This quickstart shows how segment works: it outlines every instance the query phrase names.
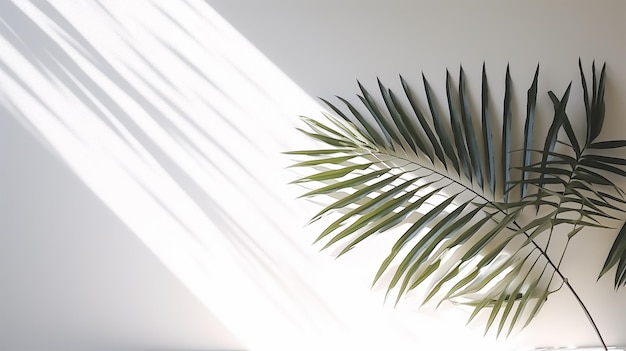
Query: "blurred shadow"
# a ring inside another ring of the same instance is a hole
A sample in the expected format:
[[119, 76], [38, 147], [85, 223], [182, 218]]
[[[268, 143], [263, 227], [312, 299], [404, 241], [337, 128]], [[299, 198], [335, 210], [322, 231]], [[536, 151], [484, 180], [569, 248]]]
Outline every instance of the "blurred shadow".
[[[111, 27], [101, 30], [115, 30], [120, 39], [139, 60], [142, 66], [154, 75], [151, 79], [130, 64], [125, 65], [134, 77], [118, 70], [58, 9], [46, 0], [31, 3], [51, 23], [64, 42], [59, 44], [58, 36], [50, 36], [50, 28], [41, 27], [42, 19], [34, 19], [12, 2], [0, 2], [0, 34], [16, 52], [52, 84], [65, 91], [85, 106], [111, 131], [143, 160], [145, 151], [166, 172], [219, 230], [239, 255], [239, 261], [250, 272], [261, 269], [293, 300], [289, 303], [299, 312], [295, 315], [267, 287], [267, 281], [260, 280], [252, 272], [249, 277], [281, 314], [296, 324], [303, 323], [316, 324], [308, 318], [311, 310], [330, 316], [329, 320], [338, 320], [306, 279], [293, 267], [285, 267], [284, 263], [276, 261], [272, 252], [266, 252], [262, 233], [253, 233], [239, 224], [239, 220], [199, 183], [164, 146], [148, 132], [113, 94], [94, 77], [94, 73], [76, 60], [76, 54], [97, 69], [97, 74], [104, 76], [149, 115], [153, 122], [173, 140], [197, 154], [204, 164], [236, 188], [241, 187], [232, 175], [224, 170], [223, 164], [199, 144], [208, 144], [234, 164], [239, 175], [258, 188], [274, 203], [281, 203], [281, 199], [275, 196], [274, 191], [258, 179], [259, 169], [252, 169], [240, 160], [232, 149], [238, 145], [223, 145], [185, 112], [185, 107], [153, 84], [155, 78], [170, 91], [177, 91], [177, 86], [168, 81], [167, 74], [155, 65], [150, 53], [140, 51], [133, 46], [129, 31], [101, 1], [92, 2], [111, 23]], [[170, 53], [175, 60], [202, 79], [208, 89], [212, 89], [235, 106], [241, 97], [230, 95], [203, 70], [186, 57], [165, 39], [151, 32], [154, 40]], [[0, 69], [7, 75], [80, 141], [82, 137], [32, 89], [28, 78], [18, 72], [16, 66], [0, 58]], [[180, 235], [191, 235], [199, 245], [206, 247], [208, 239], [201, 233], [197, 233], [171, 209], [177, 204], [167, 204], [131, 170], [126, 168], [127, 175], [187, 232]], [[294, 242], [293, 233], [286, 233], [275, 216], [270, 215], [268, 208], [258, 205], [254, 198], [248, 202], [262, 217], [266, 224], [277, 232], [295, 253], [301, 250]], [[259, 147], [214, 105], [215, 101], [203, 98], [202, 102], [213, 115], [218, 117], [251, 148]], [[211, 52], [179, 22], [158, 5], [154, 5], [155, 10], [210, 57]], [[242, 78], [255, 87], [261, 96], [269, 97], [262, 87], [237, 69]], [[8, 105], [14, 117], [29, 121], [26, 111]], [[186, 122], [186, 129], [171, 119], [172, 114]], [[153, 96], [147, 96], [132, 78], [136, 78]], [[178, 91], [183, 99], [195, 98]], [[199, 137], [191, 137], [188, 127]], [[282, 204], [287, 214], [290, 205]], [[67, 52], [69, 47], [73, 48], [76, 53]], [[162, 106], [172, 111], [165, 113]]]

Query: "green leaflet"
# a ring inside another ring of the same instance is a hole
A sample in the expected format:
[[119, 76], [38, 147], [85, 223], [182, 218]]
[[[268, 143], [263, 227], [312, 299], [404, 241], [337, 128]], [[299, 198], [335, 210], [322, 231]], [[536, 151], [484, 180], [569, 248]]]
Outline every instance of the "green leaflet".
[[288, 167], [307, 167], [325, 164], [340, 164], [345, 162], [356, 157], [360, 155], [349, 155], [347, 156], [341, 156], [329, 158], [315, 159], [296, 163]]
[[[403, 173], [391, 176], [380, 181], [360, 189], [349, 195], [345, 196], [321, 210], [311, 219], [310, 223], [320, 218], [324, 214], [333, 209], [337, 209], [356, 202], [362, 198], [375, 191], [380, 191], [385, 186], [399, 178]], [[310, 191], [300, 196], [300, 197], [304, 197], [326, 193], [365, 184], [365, 182], [378, 177], [389, 172], [389, 169], [384, 169], [363, 175], [341, 182], [340, 182]]]
[[340, 178], [349, 174], [356, 170], [363, 170], [368, 168], [374, 164], [372, 163], [361, 164], [353, 165], [338, 169], [334, 170], [325, 171], [301, 178], [297, 180], [291, 183], [299, 183], [313, 181], [322, 181]]
[[[406, 129], [404, 132], [408, 134], [408, 138], [429, 158], [432, 164], [434, 164], [433, 154], [429, 146], [426, 145], [422, 137], [418, 131], [418, 127], [414, 124], [413, 120], [409, 116], [404, 110], [401, 105], [398, 99], [391, 90], [388, 90], [389, 97], [391, 104], [390, 109], [395, 109], [399, 118], [403, 123]], [[419, 152], [412, 146], [416, 154]]]
[[325, 249], [345, 237], [352, 234], [357, 230], [364, 227], [368, 224], [376, 221], [389, 214], [397, 208], [405, 203], [412, 198], [417, 191], [417, 188], [404, 194], [398, 198], [394, 198], [388, 201], [364, 215], [360, 217], [353, 223], [332, 238], [322, 249]]
[[510, 170], [511, 162], [510, 158], [511, 148], [511, 134], [512, 112], [512, 86], [509, 67], [507, 64], [505, 83], [504, 111], [503, 114], [502, 141], [502, 150], [501, 155], [503, 182], [503, 202], [508, 202], [509, 192], [509, 188], [511, 180], [511, 174]]
[[325, 143], [332, 146], [341, 147], [352, 147], [356, 146], [351, 142], [347, 140], [341, 140], [334, 138], [321, 134], [308, 132], [304, 130], [298, 128], [299, 131], [308, 136], [312, 138]]
[[[563, 97], [555, 108], [555, 112], [553, 121], [548, 131], [546, 138], [542, 155], [541, 168], [545, 168], [551, 153], [555, 151], [554, 150], [558, 136], [558, 132], [563, 124], [563, 121], [565, 117], [565, 110], [569, 97], [571, 87], [571, 83], [570, 83]], [[545, 180], [545, 173], [540, 174], [540, 181]], [[538, 191], [538, 195], [541, 197], [543, 193], [541, 186]], [[539, 209], [537, 206], [537, 213]]]
[[[449, 240], [444, 243], [445, 239], [453, 237], [458, 233], [461, 233], [461, 229], [475, 217], [478, 212], [482, 210], [482, 206], [477, 207], [460, 218], [457, 218], [469, 203], [465, 203], [447, 216], [446, 218], [433, 227], [427, 235], [431, 238], [429, 245], [425, 248], [419, 243], [415, 244], [413, 248], [407, 255], [398, 268], [389, 288], [392, 289], [400, 278], [402, 273], [406, 270], [406, 274], [399, 292], [398, 293], [398, 299], [405, 292], [412, 278], [425, 262], [429, 255], [434, 258], [440, 258], [443, 253], [448, 250], [454, 248], [453, 240]], [[412, 290], [414, 288], [430, 274], [424, 276], [424, 272], [411, 285], [408, 290]], [[441, 245], [437, 251], [433, 253], [433, 249]], [[409, 265], [411, 265], [407, 272]]]
[[397, 256], [399, 252], [407, 243], [413, 237], [447, 208], [458, 194], [456, 194], [441, 203], [417, 220], [396, 242], [392, 248], [390, 254], [384, 260], [374, 278], [372, 285], [376, 283], [382, 274], [388, 267], [392, 260]]
[[589, 144], [587, 148], [594, 149], [615, 149], [617, 148], [626, 147], [626, 140], [613, 140], [611, 141], [603, 141]]
[[480, 188], [482, 190], [484, 186], [483, 179], [483, 171], [482, 171], [484, 160], [481, 159], [481, 155], [478, 144], [478, 136], [476, 135], [474, 126], [472, 120], [468, 98], [466, 90], [465, 75], [462, 67], [460, 67], [459, 78], [459, 98], [461, 107], [462, 123], [464, 130], [465, 141], [468, 149], [471, 166], [473, 170], [476, 181]]
[[[300, 195], [300, 197], [308, 197], [316, 195], [327, 194], [336, 191], [348, 188], [356, 188], [373, 179], [380, 177], [380, 176], [390, 172], [388, 169], [382, 169], [351, 178], [343, 181], [339, 181], [320, 188], [314, 189], [304, 194]], [[381, 184], [383, 185], [387, 181], [391, 182], [399, 176], [399, 175], [387, 178], [380, 183], [377, 183], [358, 190], [353, 194], [343, 198], [349, 198], [353, 200], [357, 200], [361, 198], [360, 194], [366, 195], [372, 191], [377, 190], [376, 185]], [[320, 215], [319, 213], [314, 218]], [[336, 206], [331, 208], [337, 208]]]
[[[398, 199], [394, 200], [394, 196], [399, 193], [404, 192], [406, 188], [412, 185], [416, 182], [416, 179], [409, 179], [401, 184], [368, 200], [368, 201], [345, 214], [327, 227], [319, 236], [316, 241], [318, 241], [342, 225], [346, 221], [358, 215], [360, 215], [369, 211], [374, 211], [389, 202], [387, 201], [395, 201], [399, 203]], [[419, 188], [412, 190], [413, 194], [421, 189]]]
[[400, 136], [410, 147], [415, 155], [418, 156], [419, 154], [416, 141], [409, 131], [410, 122], [408, 120], [405, 115], [399, 112], [399, 106], [396, 106], [392, 100], [390, 92], [377, 78], [380, 91], [385, 105], [394, 123], [400, 134], [398, 136], [394, 131], [394, 139], [398, 144], [402, 144]]
[[[413, 245], [413, 248], [397, 268], [388, 289], [391, 290], [397, 283], [405, 272], [411, 262], [413, 262], [413, 266], [417, 266], [426, 259], [425, 255], [430, 253], [447, 237], [452, 233], [451, 226], [455, 224], [455, 221], [469, 204], [466, 202], [448, 214], [434, 225], [431, 229], [427, 231], [419, 241]], [[475, 215], [480, 209], [475, 209], [472, 213]], [[403, 293], [403, 289], [401, 289], [399, 294]], [[414, 272], [417, 267], [414, 270], [412, 266], [411, 270]]]
[[[368, 122], [354, 106], [349, 102], [341, 97], [337, 97], [340, 101], [346, 105], [351, 113], [356, 119], [359, 123], [359, 124], [363, 126], [366, 131], [367, 135], [368, 135], [379, 145], [384, 148], [392, 146], [377, 132], [375, 127], [371, 126]], [[349, 121], [351, 121], [344, 115], [340, 115], [345, 118]]]
[[448, 71], [446, 71], [446, 92], [448, 105], [450, 114], [450, 118], [456, 152], [459, 158], [459, 162], [466, 178], [472, 181], [472, 173], [470, 157], [468, 152], [466, 146], [462, 117], [458, 106], [459, 104], [456, 100], [453, 95], [452, 85], [450, 75]]
[[386, 139], [389, 147], [394, 148], [393, 146], [392, 139], [400, 145], [400, 139], [392, 126], [388, 122], [386, 117], [381, 113], [376, 104], [373, 98], [365, 88], [357, 81], [358, 84], [363, 96], [358, 96], [359, 98], [369, 111], [372, 117], [373, 117]]
[[[527, 113], [524, 131], [524, 143], [522, 159], [523, 167], [528, 167], [531, 163], [531, 153], [534, 130], [535, 111], [537, 96], [537, 89], [539, 70], [539, 64], [537, 66], [532, 84], [527, 93]], [[528, 189], [528, 184], [524, 183], [521, 187], [520, 193], [520, 198], [524, 198]], [[529, 177], [526, 169], [522, 169], [522, 173], [521, 178], [525, 180]]]
[[[580, 146], [575, 133], [572, 127], [567, 114], [563, 113], [562, 119], [563, 127], [569, 140], [569, 144], [565, 144], [572, 148], [577, 158], [580, 156], [581, 152]], [[556, 112], [559, 109], [560, 101], [552, 91], [549, 91], [548, 94], [553, 103]]]
[[[344, 254], [352, 248], [352, 247], [376, 232], [382, 232], [398, 224], [410, 214], [421, 206], [432, 196], [436, 195], [442, 188], [438, 188], [405, 206], [405, 208], [398, 212], [388, 217], [384, 220], [371, 227], [348, 244], [338, 255], [338, 257]], [[433, 183], [428, 183], [420, 186], [419, 190], [429, 187]]]
[[447, 166], [442, 148], [437, 138], [433, 132], [420, 109], [418, 105], [414, 99], [409, 87], [405, 80], [400, 76], [401, 83], [406, 96], [419, 122], [422, 129], [427, 136], [430, 142], [435, 154], [442, 163], [447, 170]]
[[489, 91], [484, 62], [483, 61], [482, 72], [482, 81], [481, 108], [482, 126], [483, 148], [484, 155], [486, 180], [489, 184], [489, 187], [494, 198], [496, 194], [495, 154], [493, 143], [493, 138], [489, 110]]
[[459, 175], [460, 173], [459, 163], [451, 140], [444, 126], [444, 118], [439, 111], [439, 109], [435, 100], [434, 94], [431, 89], [430, 85], [422, 73], [422, 78], [428, 103], [429, 109], [430, 109], [435, 129], [447, 158], [451, 161], [454, 168]]
[[336, 148], [338, 149], [323, 149], [305, 150], [293, 151], [283, 152], [283, 154], [292, 155], [298, 155], [315, 156], [333, 154], [349, 152], [350, 152], [354, 149], [342, 149]]
[[[618, 264], [619, 260], [624, 261], [626, 258], [626, 223], [621, 229], [618, 234], [608, 254], [598, 278], [599, 279], [611, 269]], [[616, 272], [616, 277], [621, 277], [624, 273], [625, 267], [624, 265], [620, 265], [621, 271], [618, 269]], [[615, 289], [618, 289], [620, 280], [617, 278], [616, 279]]]

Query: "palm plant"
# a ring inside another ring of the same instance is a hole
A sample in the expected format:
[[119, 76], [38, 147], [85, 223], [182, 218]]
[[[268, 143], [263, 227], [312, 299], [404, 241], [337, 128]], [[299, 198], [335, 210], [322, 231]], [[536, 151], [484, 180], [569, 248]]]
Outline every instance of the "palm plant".
[[[597, 75], [594, 62], [590, 88], [579, 60], [586, 121], [582, 139], [577, 135], [566, 111], [571, 89], [571, 83], [560, 98], [551, 91], [547, 93], [555, 109], [542, 149], [534, 147], [539, 65], [527, 94], [525, 126], [522, 147], [512, 147], [512, 84], [508, 66], [506, 73], [500, 151], [494, 146], [488, 83], [483, 65], [479, 124], [472, 118], [464, 71], [460, 69], [458, 87], [454, 87], [449, 72], [446, 77], [446, 97], [449, 114], [440, 110], [435, 95], [426, 78], [422, 76], [430, 121], [405, 80], [400, 76], [405, 101], [378, 81], [379, 101], [359, 83], [359, 98], [368, 113], [362, 113], [346, 99], [338, 97], [345, 110], [323, 99], [335, 115], [325, 113], [326, 122], [303, 117], [308, 129], [301, 132], [327, 145], [321, 149], [286, 152], [304, 159], [292, 166], [313, 169], [312, 173], [293, 182], [310, 186], [304, 197], [331, 195], [332, 201], [312, 217], [312, 222], [328, 216], [329, 223], [316, 240], [323, 242], [323, 248], [335, 247], [341, 256], [372, 235], [382, 233], [395, 236], [395, 243], [375, 274], [373, 284], [388, 276], [387, 295], [395, 295], [395, 302], [418, 287], [423, 287], [422, 303], [434, 300], [473, 305], [470, 321], [483, 310], [488, 312], [485, 332], [497, 327], [496, 335], [509, 334], [522, 322], [524, 328], [538, 313], [550, 294], [564, 286], [576, 297], [606, 349], [605, 343], [587, 309], [559, 268], [571, 239], [586, 228], [603, 229], [622, 212], [623, 192], [615, 183], [615, 176], [626, 176], [626, 160], [612, 156], [610, 152], [626, 146], [626, 140], [599, 141], [604, 119], [605, 65]], [[614, 288], [626, 285], [626, 229], [621, 229], [606, 259], [599, 278], [616, 266]], [[547, 252], [557, 245], [557, 235], [563, 239], [556, 259]]]

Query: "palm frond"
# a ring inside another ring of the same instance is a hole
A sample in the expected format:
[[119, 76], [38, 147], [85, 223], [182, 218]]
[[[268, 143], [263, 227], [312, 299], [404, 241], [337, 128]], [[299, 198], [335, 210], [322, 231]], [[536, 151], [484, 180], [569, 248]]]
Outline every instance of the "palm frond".
[[[288, 153], [295, 157], [309, 157], [291, 166], [315, 171], [294, 181], [311, 187], [303, 196], [333, 195], [333, 201], [312, 217], [311, 222], [333, 214], [329, 223], [315, 241], [323, 241], [322, 248], [339, 247], [339, 257], [373, 235], [384, 233], [396, 237], [395, 242], [374, 276], [373, 284], [379, 283], [383, 275], [388, 274], [387, 295], [394, 293], [396, 303], [410, 292], [422, 286], [422, 303], [434, 300], [474, 305], [469, 320], [489, 309], [485, 332], [495, 327], [497, 335], [510, 334], [521, 321], [526, 325], [537, 315], [558, 281], [572, 289], [560, 271], [560, 259], [556, 262], [547, 253], [557, 227], [568, 227], [565, 235], [567, 242], [587, 228], [609, 228], [605, 221], [616, 221], [626, 202], [622, 197], [624, 193], [616, 184], [615, 177], [626, 176], [626, 161], [606, 153], [626, 146], [626, 140], [598, 141], [604, 118], [605, 65], [598, 78], [593, 64], [592, 88], [588, 88], [580, 62], [586, 121], [585, 142], [579, 142], [566, 110], [571, 90], [571, 82], [560, 99], [552, 92], [547, 93], [554, 106], [554, 113], [542, 148], [535, 149], [535, 120], [546, 117], [537, 115], [539, 65], [527, 93], [526, 114], [521, 161], [512, 165], [513, 86], [509, 66], [506, 70], [502, 127], [502, 147], [498, 156], [493, 144], [487, 76], [483, 63], [481, 89], [481, 133], [475, 133], [463, 67], [459, 71], [458, 89], [454, 89], [451, 74], [446, 72], [447, 117], [439, 108], [437, 98], [426, 77], [422, 75], [427, 107], [423, 108], [401, 75], [404, 100], [377, 79], [382, 104], [359, 82], [359, 98], [370, 115], [362, 115], [347, 99], [339, 98], [347, 112], [323, 100], [339, 118], [327, 115], [328, 124], [304, 118], [310, 130], [302, 132], [329, 147]], [[626, 231], [625, 226], [619, 233], [600, 274], [600, 278], [617, 265], [615, 288], [626, 284]], [[432, 127], [422, 111], [430, 111]], [[501, 157], [501, 167], [496, 167], [495, 159]], [[519, 187], [519, 197], [510, 195]], [[498, 178], [504, 180], [496, 188]]]

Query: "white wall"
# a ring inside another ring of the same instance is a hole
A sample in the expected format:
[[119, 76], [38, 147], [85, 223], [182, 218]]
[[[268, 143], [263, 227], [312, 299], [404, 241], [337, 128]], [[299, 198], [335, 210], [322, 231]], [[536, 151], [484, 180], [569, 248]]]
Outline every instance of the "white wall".
[[240, 350], [244, 347], [222, 324], [160, 261], [114, 213], [93, 194], [50, 146], [4, 109], [0, 109], [0, 165], [0, 280], [0, 350], [170, 349], [175, 350]]
[[[52, 68], [66, 54], [44, 31], [37, 19], [28, 17], [22, 10], [27, 2], [2, 1], [0, 7], [2, 46], [15, 39], [28, 54], [21, 63], [15, 64], [12, 48], [0, 54], [3, 79], [0, 108], [0, 350], [111, 350], [115, 349], [240, 350], [245, 347], [181, 282], [112, 210], [88, 186], [41, 131], [42, 126], [33, 124], [30, 118], [54, 118], [49, 109], [42, 113], [37, 111], [38, 102], [30, 103], [10, 96], [18, 90], [10, 82], [32, 87], [31, 94], [49, 102], [49, 106], [65, 106], [64, 116], [80, 110], [80, 104], [66, 99], [67, 95], [53, 95], [60, 89], [58, 85], [50, 87], [34, 78], [28, 68], [31, 62]], [[49, 69], [52, 75], [62, 75], [60, 67], [66, 65], [68, 76], [78, 76], [82, 71], [67, 59], [59, 65], [59, 70]], [[56, 8], [38, 0], [37, 5], [62, 24], [63, 17], [48, 10]], [[84, 121], [89, 117], [78, 111], [78, 116]], [[17, 112], [16, 107], [23, 108], [26, 116]], [[89, 78], [83, 78], [80, 84], [89, 84]]]
[[[335, 263], [309, 246], [311, 235], [301, 228], [314, 207], [292, 199], [299, 191], [285, 186], [290, 176], [280, 169], [286, 162], [277, 153], [307, 144], [293, 129], [296, 113], [309, 114], [313, 105], [302, 92], [253, 49], [201, 1], [65, 2], [2, 2], [0, 153], [0, 228], [0, 347], [119, 347], [279, 350], [353, 348], [423, 348], [463, 346], [480, 350], [596, 344], [595, 336], [568, 293], [555, 294], [533, 327], [505, 342], [481, 337], [480, 328], [464, 327], [465, 312], [382, 308], [380, 297], [368, 293], [371, 271], [354, 271], [354, 267], [368, 264], [365, 256]], [[618, 116], [626, 111], [625, 59], [626, 3], [619, 1], [571, 1], [453, 1], [278, 1], [210, 0], [210, 4], [311, 96], [353, 95], [356, 77], [371, 85], [376, 75], [395, 85], [398, 72], [416, 83], [423, 69], [436, 89], [442, 86], [443, 69], [463, 63], [473, 86], [477, 85], [480, 64], [486, 59], [492, 81], [503, 75], [505, 64], [510, 61], [517, 91], [524, 93], [537, 61], [542, 61], [542, 88], [560, 91], [577, 75], [576, 58], [609, 62], [608, 115]], [[595, 284], [595, 277], [612, 237], [579, 239], [565, 266], [611, 345], [625, 344], [626, 307], [625, 292], [613, 293], [608, 279]], [[608, 132], [622, 138], [626, 131], [618, 117], [607, 117]], [[598, 257], [592, 266], [576, 258], [585, 256]], [[493, 83], [494, 97], [501, 87]]]

